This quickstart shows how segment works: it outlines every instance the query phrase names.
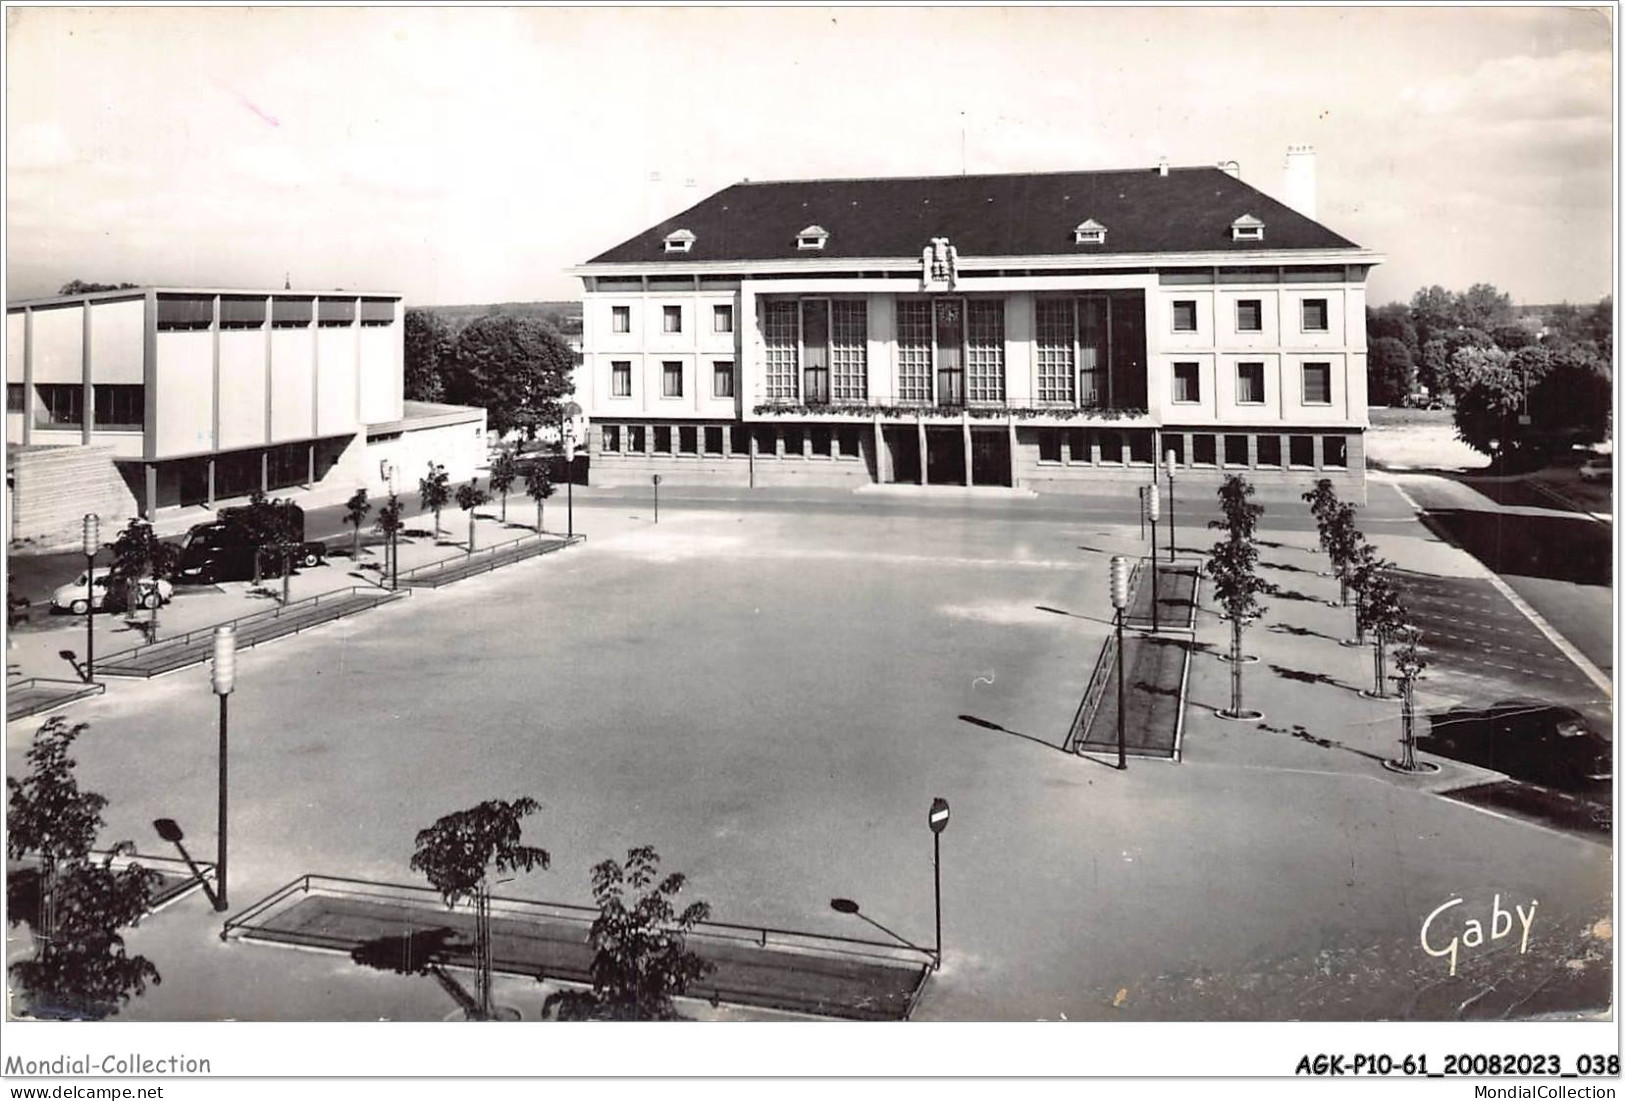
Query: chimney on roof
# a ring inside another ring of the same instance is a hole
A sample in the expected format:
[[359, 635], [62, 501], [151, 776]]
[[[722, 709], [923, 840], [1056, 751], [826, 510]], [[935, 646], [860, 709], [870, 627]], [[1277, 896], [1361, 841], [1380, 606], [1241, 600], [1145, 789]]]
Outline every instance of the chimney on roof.
[[1217, 166], [1228, 175], [1235, 179], [1240, 179], [1240, 173], [1239, 162], [1232, 160], [1218, 162]]
[[1169, 173], [1169, 162], [1167, 156], [1160, 156], [1158, 164], [1158, 175], [1161, 177], [1167, 177]]
[[1283, 199], [1285, 204], [1306, 217], [1316, 219], [1316, 155], [1312, 145], [1288, 145], [1284, 166]]

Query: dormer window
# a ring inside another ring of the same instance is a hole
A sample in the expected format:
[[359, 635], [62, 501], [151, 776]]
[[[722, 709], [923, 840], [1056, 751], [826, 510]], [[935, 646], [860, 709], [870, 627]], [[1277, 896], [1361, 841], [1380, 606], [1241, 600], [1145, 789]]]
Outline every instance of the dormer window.
[[1230, 227], [1233, 241], [1262, 241], [1264, 236], [1265, 223], [1250, 214], [1245, 214], [1233, 222]]
[[802, 251], [823, 249], [830, 235], [828, 231], [819, 225], [811, 225], [801, 230], [797, 235], [797, 248]]
[[664, 239], [664, 252], [669, 253], [685, 253], [690, 252], [696, 239], [695, 234], [685, 229], [678, 229], [667, 235]]
[[1091, 218], [1079, 224], [1075, 229], [1075, 244], [1105, 244], [1106, 227]]

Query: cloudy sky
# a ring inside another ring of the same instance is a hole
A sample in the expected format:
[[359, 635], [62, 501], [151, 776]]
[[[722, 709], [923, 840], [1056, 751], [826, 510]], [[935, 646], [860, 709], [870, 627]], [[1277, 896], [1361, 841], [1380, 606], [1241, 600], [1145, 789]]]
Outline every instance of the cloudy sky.
[[7, 10], [7, 295], [48, 294], [66, 280], [255, 286], [400, 290], [413, 305], [575, 297], [580, 283], [562, 271], [737, 179], [1109, 168], [1237, 160], [1248, 183], [1278, 193], [1285, 146], [1310, 142], [1318, 150], [1319, 220], [1390, 259], [1372, 279], [1373, 302], [1406, 297], [1419, 285], [1493, 282], [1522, 302], [1591, 301], [1610, 291], [1614, 229], [1611, 216], [1613, 30], [1609, 12], [1581, 9], [714, 9], [12, 9]]

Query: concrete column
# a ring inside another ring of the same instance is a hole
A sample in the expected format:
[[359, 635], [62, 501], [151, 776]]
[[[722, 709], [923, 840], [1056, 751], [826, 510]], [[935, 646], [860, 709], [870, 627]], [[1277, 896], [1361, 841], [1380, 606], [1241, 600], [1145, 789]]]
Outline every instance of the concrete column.
[[[220, 427], [220, 332], [221, 298], [215, 294], [212, 298], [212, 311], [211, 334], [212, 345], [211, 426], [211, 449], [218, 450], [221, 438]], [[210, 470], [210, 486], [209, 499], [212, 506], [214, 497], [213, 490], [213, 462], [212, 457], [209, 464]]]
[[264, 333], [264, 378], [265, 386], [264, 431], [263, 442], [269, 445], [273, 438], [272, 409], [272, 398], [274, 391], [272, 383], [273, 345], [273, 336], [274, 324], [272, 315], [273, 307], [273, 296], [267, 296], [265, 303], [266, 318]]
[[919, 418], [916, 423], [919, 454], [920, 484], [924, 486], [929, 485], [927, 442], [927, 434], [923, 418]]
[[[1009, 481], [1012, 488], [1019, 488], [1020, 480], [1017, 471], [1018, 467], [1016, 461], [1016, 428], [1014, 420], [1010, 418], [1007, 422], [1008, 433], [1009, 469]], [[1070, 444], [1067, 451], [1070, 452]]]
[[24, 381], [25, 395], [23, 413], [23, 428], [22, 443], [26, 446], [32, 442], [36, 403], [34, 382], [33, 327], [33, 308], [24, 308]]
[[963, 461], [966, 487], [974, 484], [972, 461], [971, 436], [970, 423], [968, 413], [962, 413], [962, 435]]
[[308, 490], [313, 488], [315, 483], [315, 442], [307, 443], [307, 480], [304, 487]]
[[214, 509], [216, 501], [216, 457], [212, 455], [206, 459], [207, 473], [207, 495], [206, 502], [208, 508]]
[[156, 291], [150, 289], [145, 295], [143, 361], [144, 411], [143, 458], [150, 461], [156, 458], [157, 432], [160, 398], [156, 369], [157, 353], [157, 300]]
[[150, 521], [155, 517], [157, 506], [157, 467], [155, 463], [145, 463], [144, 468], [145, 507], [144, 518]]
[[92, 325], [90, 301], [82, 302], [82, 404], [81, 431], [82, 443], [88, 446], [91, 442], [94, 414], [94, 385], [92, 377], [91, 347], [92, 337]]
[[883, 484], [894, 480], [894, 475], [884, 443], [884, 435], [882, 425], [877, 416], [872, 423], [872, 434], [874, 453], [875, 482]]
[[260, 488], [262, 493], [269, 493], [269, 450], [261, 452], [261, 469]]

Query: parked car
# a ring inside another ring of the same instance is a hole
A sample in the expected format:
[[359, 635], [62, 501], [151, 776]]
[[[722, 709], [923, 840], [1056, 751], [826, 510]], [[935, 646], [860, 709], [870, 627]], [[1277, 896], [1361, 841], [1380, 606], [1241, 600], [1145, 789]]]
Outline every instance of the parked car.
[[1612, 783], [1612, 743], [1592, 730], [1584, 717], [1571, 707], [1530, 699], [1508, 699], [1484, 708], [1459, 707], [1431, 716], [1431, 732], [1417, 739], [1418, 748], [1500, 771], [1512, 778], [1572, 791], [1606, 790]]
[[1586, 460], [1579, 468], [1579, 476], [1583, 481], [1592, 482], [1612, 482], [1612, 461], [1611, 456], [1598, 456]]
[[[184, 583], [212, 584], [217, 582], [249, 580], [255, 576], [255, 558], [259, 557], [262, 571], [269, 572], [280, 569], [266, 534], [257, 531], [248, 524], [248, 510], [240, 508], [221, 510], [217, 520], [192, 526], [184, 541], [178, 579]], [[297, 544], [291, 556], [293, 565], [311, 568], [326, 562], [326, 545], [320, 541], [305, 541], [304, 513], [297, 505], [286, 503], [280, 506], [287, 535]]]
[[[52, 608], [81, 615], [91, 610], [123, 610], [125, 598], [123, 586], [112, 584], [112, 569], [108, 567], [97, 567], [90, 578], [83, 570], [75, 580], [56, 589], [52, 596]], [[173, 586], [168, 580], [147, 578], [138, 582], [137, 600], [141, 608], [153, 609], [169, 601], [173, 594]]]

